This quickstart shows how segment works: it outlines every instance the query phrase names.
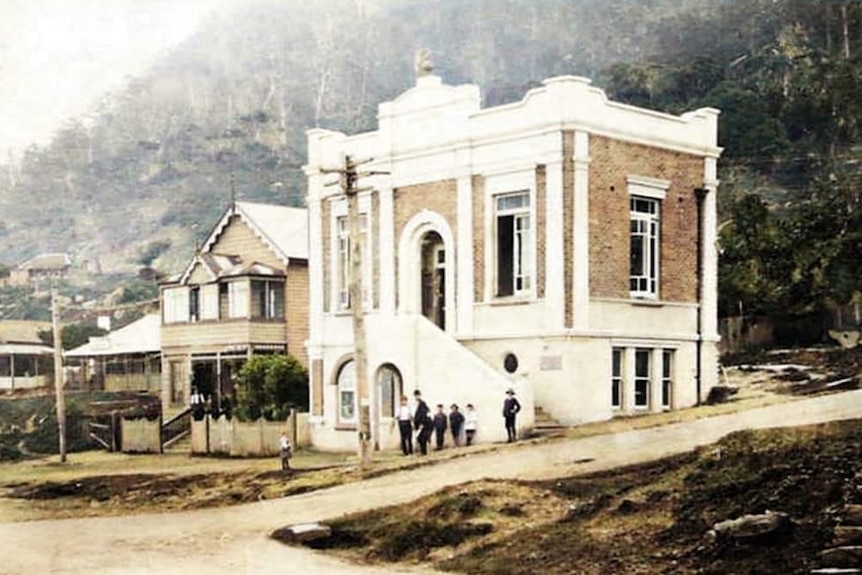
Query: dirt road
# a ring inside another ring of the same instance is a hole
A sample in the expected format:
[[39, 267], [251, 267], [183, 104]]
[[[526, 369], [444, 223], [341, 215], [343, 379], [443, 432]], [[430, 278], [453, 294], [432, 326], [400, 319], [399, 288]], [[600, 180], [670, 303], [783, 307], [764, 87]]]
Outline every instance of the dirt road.
[[548, 478], [609, 468], [686, 451], [713, 442], [729, 432], [742, 429], [800, 425], [862, 417], [862, 390], [860, 390], [662, 427], [516, 448], [446, 461], [434, 466], [395, 473], [359, 483], [282, 499], [234, 507], [180, 513], [0, 524], [0, 575], [65, 574], [185, 574], [232, 575], [266, 573], [340, 574], [433, 573], [432, 570], [351, 566], [308, 550], [285, 547], [265, 537], [273, 529], [288, 524], [331, 518], [341, 514], [409, 501], [448, 485], [484, 478]]

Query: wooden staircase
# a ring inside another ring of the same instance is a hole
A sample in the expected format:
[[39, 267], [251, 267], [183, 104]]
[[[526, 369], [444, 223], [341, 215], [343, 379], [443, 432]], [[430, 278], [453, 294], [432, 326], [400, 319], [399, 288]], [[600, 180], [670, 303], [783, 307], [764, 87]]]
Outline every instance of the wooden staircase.
[[548, 413], [538, 406], [535, 407], [534, 424], [532, 436], [549, 437], [558, 437], [564, 435], [567, 427], [556, 420]]

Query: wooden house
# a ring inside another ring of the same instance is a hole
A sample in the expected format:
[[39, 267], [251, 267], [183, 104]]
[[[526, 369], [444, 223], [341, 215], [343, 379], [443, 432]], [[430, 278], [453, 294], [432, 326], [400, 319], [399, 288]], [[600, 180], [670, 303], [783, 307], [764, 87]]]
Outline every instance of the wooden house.
[[305, 342], [308, 332], [308, 264], [307, 213], [305, 209], [239, 201], [228, 208], [182, 272], [161, 284], [162, 403], [166, 409], [187, 404], [194, 386], [217, 410], [223, 397], [233, 394], [236, 374], [247, 359], [256, 354], [289, 353], [306, 364]]

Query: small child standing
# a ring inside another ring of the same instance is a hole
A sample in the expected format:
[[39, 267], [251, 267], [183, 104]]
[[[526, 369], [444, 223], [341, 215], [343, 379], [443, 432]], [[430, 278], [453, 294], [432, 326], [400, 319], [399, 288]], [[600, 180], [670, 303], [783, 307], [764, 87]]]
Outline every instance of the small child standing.
[[457, 404], [452, 404], [450, 408], [449, 423], [454, 445], [459, 447], [461, 444], [461, 433], [465, 420], [464, 415], [460, 412]]
[[279, 451], [281, 462], [282, 471], [289, 471], [291, 470], [289, 462], [292, 456], [292, 445], [286, 431], [282, 431], [279, 441]]
[[443, 410], [444, 408], [442, 404], [436, 406], [437, 410], [433, 417], [433, 426], [435, 434], [436, 444], [436, 450], [442, 450], [444, 442], [444, 438], [447, 427], [447, 417]]
[[473, 405], [469, 403], [466, 406], [466, 410], [464, 415], [465, 419], [464, 427], [466, 435], [466, 445], [468, 446], [472, 445], [478, 424], [478, 416]]

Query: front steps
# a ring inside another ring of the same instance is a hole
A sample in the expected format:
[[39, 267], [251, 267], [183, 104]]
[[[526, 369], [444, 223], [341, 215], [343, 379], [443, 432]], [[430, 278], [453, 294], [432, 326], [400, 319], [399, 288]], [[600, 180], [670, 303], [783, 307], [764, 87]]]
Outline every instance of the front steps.
[[541, 407], [537, 406], [535, 408], [534, 424], [532, 432], [532, 436], [549, 437], [559, 437], [565, 435], [567, 427], [556, 420], [548, 413], [544, 411]]

